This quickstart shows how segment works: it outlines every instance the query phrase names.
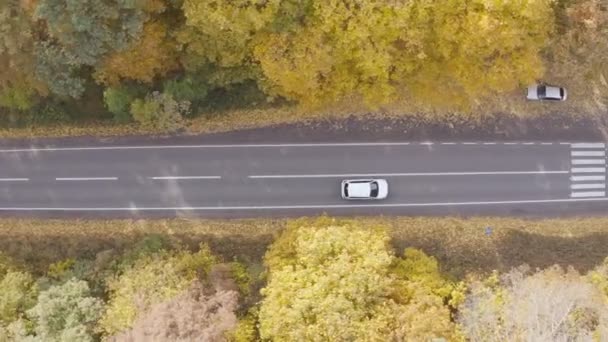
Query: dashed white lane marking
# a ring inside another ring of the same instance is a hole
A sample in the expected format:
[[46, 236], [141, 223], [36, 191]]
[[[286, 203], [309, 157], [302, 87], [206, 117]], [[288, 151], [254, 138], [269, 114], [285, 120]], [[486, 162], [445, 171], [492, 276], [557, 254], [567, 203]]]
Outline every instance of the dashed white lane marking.
[[116, 180], [119, 178], [117, 177], [58, 177], [54, 179], [57, 181], [101, 181]]
[[[571, 146], [571, 170], [572, 174], [570, 178], [571, 182], [570, 186], [571, 190], [570, 196], [573, 198], [599, 197], [605, 197], [606, 193], [605, 191], [606, 187], [605, 179], [606, 177], [606, 143], [573, 143]], [[586, 190], [597, 190], [595, 191], [584, 191]]]
[[147, 177], [154, 180], [187, 180], [206, 179], [220, 179], [223, 177], [219, 176], [162, 176], [158, 177]]
[[29, 181], [29, 178], [0, 178], [0, 182], [25, 182]]
[[605, 157], [606, 154], [605, 151], [572, 151], [571, 154], [572, 157]]
[[571, 181], [575, 182], [576, 181], [605, 181], [606, 177], [605, 175], [594, 175], [590, 176], [571, 176]]
[[572, 164], [575, 165], [605, 165], [606, 163], [604, 159], [603, 158], [601, 159], [572, 159]]
[[131, 212], [146, 211], [197, 211], [256, 210], [317, 209], [321, 210], [326, 209], [379, 208], [396, 208], [419, 207], [438, 207], [461, 206], [504, 205], [533, 204], [569, 203], [590, 202], [607, 202], [608, 198], [588, 198], [569, 198], [530, 200], [481, 201], [461, 202], [412, 203], [396, 203], [392, 204], [388, 203], [366, 204], [325, 204], [303, 205], [256, 206], [209, 206], [167, 207], [95, 207], [91, 208], [81, 207], [11, 207], [0, 207], [0, 211], [127, 211]]
[[568, 174], [569, 171], [560, 170], [550, 171], [544, 170], [546, 171], [505, 171], [483, 172], [440, 172], [432, 173], [434, 172], [424, 173], [376, 173], [340, 174], [316, 174], [306, 175], [302, 174], [280, 175], [251, 175], [247, 178], [256, 179], [278, 179], [285, 178], [283, 179], [304, 178], [332, 178], [365, 177], [397, 177], [420, 176], [468, 176], [491, 175], [531, 175], [554, 174]]
[[576, 198], [580, 198], [599, 197], [605, 197], [605, 194], [607, 194], [603, 191], [592, 191], [590, 192], [573, 192], [571, 195], [571, 197]]
[[605, 189], [606, 187], [605, 183], [587, 183], [583, 184], [571, 184], [571, 189], [575, 190], [588, 189]]

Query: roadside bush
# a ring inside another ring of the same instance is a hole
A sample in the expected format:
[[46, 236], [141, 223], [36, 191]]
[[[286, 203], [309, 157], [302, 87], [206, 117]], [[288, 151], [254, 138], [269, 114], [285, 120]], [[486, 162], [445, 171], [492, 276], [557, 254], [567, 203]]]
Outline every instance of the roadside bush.
[[186, 101], [191, 103], [194, 111], [207, 97], [209, 91], [207, 81], [197, 75], [187, 75], [180, 79], [174, 79], [166, 81], [163, 85], [163, 92], [172, 96], [178, 102]]
[[31, 108], [27, 115], [27, 121], [29, 125], [49, 125], [66, 123], [72, 120], [68, 112], [66, 107], [62, 104], [57, 102], [48, 102], [35, 107]]
[[25, 111], [30, 109], [36, 104], [35, 100], [36, 90], [31, 88], [27, 85], [20, 86], [6, 87], [0, 94], [0, 107], [4, 107], [12, 110]]
[[131, 105], [131, 113], [134, 119], [144, 128], [150, 130], [155, 130], [167, 132], [175, 132], [183, 127], [183, 115], [188, 115], [190, 108], [190, 102], [186, 101], [177, 102], [170, 94], [166, 93], [153, 92], [144, 99], [136, 99]]
[[138, 90], [124, 86], [119, 86], [117, 87], [110, 87], [105, 89], [103, 93], [104, 102], [106, 107], [113, 115], [114, 122], [125, 123], [131, 121], [132, 117], [130, 111], [130, 105], [138, 95]]

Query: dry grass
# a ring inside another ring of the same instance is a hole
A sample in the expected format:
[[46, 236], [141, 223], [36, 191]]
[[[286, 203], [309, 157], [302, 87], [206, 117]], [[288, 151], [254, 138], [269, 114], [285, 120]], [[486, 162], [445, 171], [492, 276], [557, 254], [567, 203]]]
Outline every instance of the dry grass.
[[[363, 226], [384, 225], [388, 227], [393, 239], [394, 246], [399, 253], [406, 247], [420, 248], [439, 259], [444, 269], [459, 277], [470, 272], [488, 272], [494, 269], [503, 270], [526, 263], [534, 267], [544, 267], [555, 264], [570, 265], [583, 272], [599, 264], [608, 254], [608, 218], [537, 220], [528, 220], [509, 218], [446, 218], [366, 217], [357, 219]], [[160, 234], [187, 246], [193, 247], [203, 241], [208, 243], [214, 251], [228, 260], [237, 259], [252, 263], [259, 263], [265, 251], [274, 238], [285, 226], [288, 220], [280, 219], [196, 220], [183, 219], [161, 220], [52, 220], [0, 219], [0, 250], [31, 265], [38, 271], [44, 270], [49, 263], [69, 257], [94, 257], [96, 253], [108, 249], [123, 250], [146, 234]], [[493, 228], [492, 235], [485, 235], [485, 229], [488, 225]]]

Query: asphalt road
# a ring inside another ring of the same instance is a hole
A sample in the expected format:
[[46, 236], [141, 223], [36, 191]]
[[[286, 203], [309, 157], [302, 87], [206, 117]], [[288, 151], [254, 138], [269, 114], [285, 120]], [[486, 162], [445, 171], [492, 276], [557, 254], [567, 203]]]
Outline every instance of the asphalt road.
[[[394, 142], [376, 143], [206, 145], [107, 145], [36, 148], [0, 148], [0, 215], [43, 216], [100, 216], [104, 217], [189, 215], [210, 217], [291, 216], [323, 213], [338, 214], [412, 214], [434, 215], [457, 214], [556, 216], [560, 215], [603, 214], [608, 207], [605, 189], [606, 160], [604, 143], [528, 142]], [[380, 177], [388, 180], [390, 191], [388, 200], [356, 202], [341, 200], [338, 187], [342, 179]]]

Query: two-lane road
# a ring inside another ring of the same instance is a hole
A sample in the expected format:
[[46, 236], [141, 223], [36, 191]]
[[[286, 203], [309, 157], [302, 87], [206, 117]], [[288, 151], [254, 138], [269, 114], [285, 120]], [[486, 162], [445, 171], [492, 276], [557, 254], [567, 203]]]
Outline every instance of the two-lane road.
[[[101, 146], [0, 149], [0, 214], [41, 215], [101, 215], [109, 217], [137, 214], [170, 216], [180, 214], [221, 217], [299, 215], [326, 212], [338, 214], [469, 214], [536, 214], [543, 215], [576, 214], [590, 212], [603, 213], [608, 206], [605, 190], [606, 159], [604, 143], [516, 142], [388, 142], [382, 143], [274, 144], [220, 145], [181, 145]], [[387, 178], [391, 190], [386, 201], [348, 202], [339, 198], [339, 184], [343, 178]]]

